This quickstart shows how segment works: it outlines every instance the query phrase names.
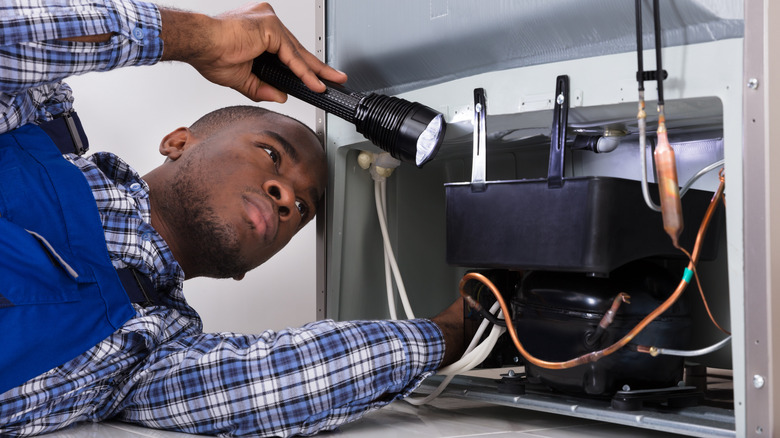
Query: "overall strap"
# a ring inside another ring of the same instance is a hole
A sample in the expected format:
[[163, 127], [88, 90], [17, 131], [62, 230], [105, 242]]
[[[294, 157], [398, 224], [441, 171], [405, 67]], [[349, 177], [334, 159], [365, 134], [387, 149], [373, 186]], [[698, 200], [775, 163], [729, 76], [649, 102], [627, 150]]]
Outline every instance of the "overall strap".
[[[81, 156], [89, 149], [89, 142], [79, 117], [75, 111], [69, 111], [58, 115], [51, 121], [40, 124], [39, 127], [46, 133], [62, 154], [72, 153]], [[116, 269], [119, 278], [131, 302], [146, 305], [158, 304], [159, 300], [152, 282], [147, 276], [132, 268]]]

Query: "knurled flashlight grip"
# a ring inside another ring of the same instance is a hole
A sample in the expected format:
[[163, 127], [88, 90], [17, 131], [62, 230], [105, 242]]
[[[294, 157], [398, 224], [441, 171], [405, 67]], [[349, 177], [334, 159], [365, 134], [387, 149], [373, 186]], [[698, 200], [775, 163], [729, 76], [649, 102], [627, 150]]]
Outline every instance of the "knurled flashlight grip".
[[291, 70], [281, 63], [276, 55], [266, 52], [255, 59], [252, 70], [259, 79], [288, 94], [354, 124], [356, 111], [359, 104], [366, 96], [360, 93], [354, 92], [338, 84], [323, 80], [327, 87], [325, 92], [319, 93], [310, 90]]

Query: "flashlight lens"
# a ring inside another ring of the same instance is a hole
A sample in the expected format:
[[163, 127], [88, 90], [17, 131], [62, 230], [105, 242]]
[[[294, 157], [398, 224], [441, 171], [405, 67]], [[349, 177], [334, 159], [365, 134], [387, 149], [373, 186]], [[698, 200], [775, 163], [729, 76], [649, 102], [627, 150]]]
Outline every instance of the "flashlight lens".
[[426, 128], [420, 135], [417, 141], [416, 164], [419, 167], [431, 158], [435, 152], [440, 142], [443, 131], [443, 116], [439, 113], [431, 121]]

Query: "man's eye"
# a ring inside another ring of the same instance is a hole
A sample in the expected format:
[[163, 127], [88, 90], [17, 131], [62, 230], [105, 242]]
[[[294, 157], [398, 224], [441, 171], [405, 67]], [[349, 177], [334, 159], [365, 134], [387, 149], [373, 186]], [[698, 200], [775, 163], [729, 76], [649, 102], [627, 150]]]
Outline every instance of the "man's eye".
[[296, 200], [295, 203], [296, 207], [298, 210], [301, 217], [305, 217], [305, 216], [308, 211], [308, 207], [303, 202]]
[[279, 159], [279, 157], [277, 153], [273, 149], [265, 147], [261, 148], [268, 153], [274, 163], [278, 163]]

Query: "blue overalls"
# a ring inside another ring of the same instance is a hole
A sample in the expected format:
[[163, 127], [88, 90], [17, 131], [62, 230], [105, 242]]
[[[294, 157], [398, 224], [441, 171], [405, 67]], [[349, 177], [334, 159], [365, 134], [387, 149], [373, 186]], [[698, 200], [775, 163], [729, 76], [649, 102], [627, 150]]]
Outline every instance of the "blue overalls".
[[83, 353], [110, 335], [136, 314], [108, 255], [101, 222], [94, 198], [84, 175], [77, 167], [65, 160], [50, 138], [37, 125], [27, 125], [0, 136], [0, 394]]

